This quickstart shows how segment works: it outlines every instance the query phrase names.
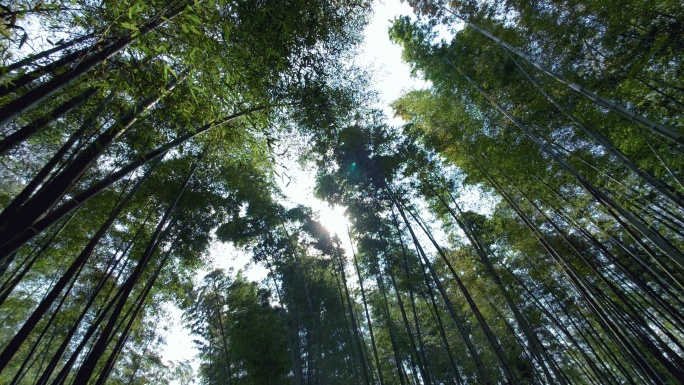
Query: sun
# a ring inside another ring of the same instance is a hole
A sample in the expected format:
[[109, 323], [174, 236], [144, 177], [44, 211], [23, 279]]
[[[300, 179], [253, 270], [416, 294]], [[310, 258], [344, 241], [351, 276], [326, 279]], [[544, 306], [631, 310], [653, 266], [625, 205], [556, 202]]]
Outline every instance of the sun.
[[345, 208], [341, 206], [331, 206], [324, 204], [317, 208], [320, 222], [332, 235], [336, 235], [343, 240], [347, 238], [347, 220], [344, 214]]

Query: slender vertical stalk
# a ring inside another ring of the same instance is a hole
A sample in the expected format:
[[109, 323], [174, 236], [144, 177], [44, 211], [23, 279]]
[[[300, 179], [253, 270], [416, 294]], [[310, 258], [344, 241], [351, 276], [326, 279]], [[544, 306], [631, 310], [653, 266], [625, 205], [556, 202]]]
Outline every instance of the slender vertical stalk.
[[[491, 344], [498, 361], [502, 368], [506, 376], [507, 380], [513, 384], [517, 384], [519, 381], [516, 374], [512, 369], [499, 342], [487, 323], [474, 300], [452, 265], [442, 248], [441, 248], [425, 225], [418, 219], [417, 215], [409, 210], [409, 213], [423, 231], [423, 232], [429, 239], [446, 265], [471, 309], [490, 344]], [[392, 198], [397, 207], [404, 205], [395, 198]]]
[[359, 266], [356, 254], [353, 247], [353, 242], [349, 228], [347, 226], [347, 233], [350, 241], [354, 264], [357, 275], [362, 296], [362, 300], [364, 308], [372, 346], [373, 351], [377, 369], [378, 373], [378, 377], [381, 385], [385, 385], [384, 379], [377, 349], [371, 318], [369, 312], [367, 303], [366, 296], [363, 284], [363, 280]]
[[100, 334], [91, 351], [82, 363], [81, 367], [75, 376], [74, 382], [86, 384], [89, 381], [96, 367], [96, 364], [104, 353], [115, 326], [124, 307], [135, 285], [141, 277], [144, 270], [157, 250], [161, 242], [166, 235], [170, 228], [171, 216], [179, 202], [180, 198], [198, 166], [197, 160], [191, 167], [190, 171], [181, 186], [174, 200], [169, 206], [157, 226], [136, 267], [122, 286], [123, 290], [110, 316], [109, 320]]
[[459, 332], [467, 347], [471, 357], [475, 363], [479, 381], [486, 385], [494, 384], [493, 383], [488, 371], [484, 366], [482, 362], [479, 354], [470, 337], [470, 333], [467, 331], [463, 322], [457, 314], [453, 305], [441, 283], [440, 279], [422, 247], [407, 217], [401, 204], [393, 200], [394, 204], [398, 211], [411, 236], [412, 240], [430, 273], [432, 279], [441, 295], [451, 316], [455, 323]]
[[677, 130], [666, 125], [654, 122], [647, 118], [639, 114], [633, 112], [618, 104], [600, 96], [593, 92], [575, 83], [569, 81], [561, 75], [551, 70], [520, 50], [512, 46], [490, 32], [479, 26], [473, 23], [465, 17], [445, 8], [441, 8], [465, 23], [469, 26], [507, 50], [513, 53], [534, 66], [546, 74], [600, 106], [616, 113], [637, 124], [652, 130], [666, 138], [679, 144], [684, 143], [684, 136]]

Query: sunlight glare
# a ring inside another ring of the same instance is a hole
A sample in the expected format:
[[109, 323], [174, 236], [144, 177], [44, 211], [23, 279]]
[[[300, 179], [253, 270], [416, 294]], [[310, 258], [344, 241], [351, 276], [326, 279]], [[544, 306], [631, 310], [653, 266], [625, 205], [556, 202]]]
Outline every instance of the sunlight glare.
[[322, 205], [318, 210], [321, 224], [333, 235], [337, 235], [343, 241], [347, 236], [347, 220], [344, 214], [345, 209], [341, 206], [337, 206], [331, 207], [327, 205]]

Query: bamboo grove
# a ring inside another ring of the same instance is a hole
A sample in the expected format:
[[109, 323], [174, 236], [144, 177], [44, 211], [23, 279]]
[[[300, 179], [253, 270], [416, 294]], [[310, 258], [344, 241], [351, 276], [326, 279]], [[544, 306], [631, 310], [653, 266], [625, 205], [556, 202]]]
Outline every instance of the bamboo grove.
[[[380, 384], [677, 384], [684, 376], [684, 206], [682, 114], [684, 110], [684, 7], [678, 2], [408, 0], [416, 15], [396, 18], [388, 32], [416, 76], [428, 81], [429, 88], [407, 92], [391, 105], [406, 124], [391, 127], [373, 102], [366, 72], [351, 65], [373, 5], [367, 2], [290, 0], [25, 1], [0, 6], [0, 206], [0, 384]], [[316, 169], [315, 196], [346, 209], [348, 232], [332, 235], [309, 207], [290, 205], [277, 185], [288, 156]], [[198, 371], [190, 363], [164, 361], [161, 324], [170, 303], [183, 310], [183, 322], [196, 338]], [[241, 271], [212, 269], [208, 251], [214, 242], [230, 243], [270, 272], [262, 282], [250, 282]]]

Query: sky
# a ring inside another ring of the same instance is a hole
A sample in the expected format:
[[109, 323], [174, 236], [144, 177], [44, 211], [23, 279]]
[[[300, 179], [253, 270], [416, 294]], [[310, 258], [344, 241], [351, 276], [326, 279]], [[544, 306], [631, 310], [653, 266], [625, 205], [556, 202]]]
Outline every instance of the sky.
[[[374, 87], [379, 93], [379, 106], [385, 113], [390, 124], [401, 124], [400, 120], [393, 118], [389, 104], [408, 90], [424, 88], [427, 83], [411, 77], [409, 66], [401, 60], [401, 48], [389, 42], [388, 29], [394, 17], [412, 14], [411, 8], [398, 0], [386, 0], [374, 2], [374, 15], [364, 34], [364, 42], [361, 55], [358, 59], [358, 64], [369, 67], [374, 70], [375, 76], [373, 82]], [[346, 233], [346, 221], [341, 207], [331, 208], [324, 202], [318, 200], [313, 197], [314, 178], [312, 172], [300, 169], [291, 171], [293, 178], [288, 185], [280, 186], [292, 205], [301, 204], [306, 205], [319, 212], [321, 222], [332, 233], [337, 233], [342, 240], [346, 249], [349, 250], [349, 243]], [[165, 362], [185, 360], [191, 361], [193, 368], [197, 370], [197, 363], [194, 359], [198, 352], [194, 347], [189, 330], [182, 327], [181, 311], [172, 306], [167, 306], [167, 316], [159, 326], [168, 328], [166, 335], [167, 344], [161, 353]], [[266, 269], [249, 263], [249, 256], [229, 245], [217, 243], [211, 247], [210, 258], [216, 267], [238, 270], [242, 269], [249, 280], [261, 281], [266, 275]]]

